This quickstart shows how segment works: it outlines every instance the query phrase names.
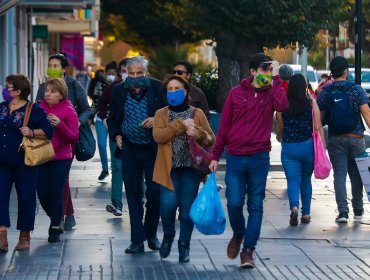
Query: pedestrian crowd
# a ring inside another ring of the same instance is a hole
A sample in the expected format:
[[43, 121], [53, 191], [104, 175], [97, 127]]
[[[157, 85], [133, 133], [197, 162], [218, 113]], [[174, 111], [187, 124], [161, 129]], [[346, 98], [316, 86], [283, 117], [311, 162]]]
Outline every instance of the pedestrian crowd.
[[[163, 82], [149, 76], [149, 61], [140, 55], [107, 64], [105, 70], [99, 70], [92, 80], [83, 68], [76, 78], [66, 74], [67, 60], [63, 54], [54, 54], [49, 57], [46, 82], [40, 85], [27, 125], [23, 123], [30, 103], [31, 83], [23, 74], [7, 75], [0, 112], [0, 252], [8, 252], [7, 229], [10, 225], [9, 210], [10, 195], [13, 183], [17, 192], [18, 208], [17, 228], [20, 232], [16, 251], [30, 248], [30, 233], [34, 228], [37, 196], [50, 221], [48, 243], [59, 242], [62, 231], [72, 229], [76, 224], [69, 182], [69, 171], [79, 142], [83, 142], [81, 127], [95, 125], [98, 149], [102, 168], [97, 180], [105, 180], [111, 170], [111, 200], [106, 206], [106, 210], [116, 216], [122, 216], [122, 190], [124, 185], [131, 226], [131, 243], [124, 253], [133, 254], [145, 252], [144, 241], [151, 250], [158, 250], [161, 258], [169, 257], [176, 234], [176, 220], [179, 220], [178, 250], [180, 263], [190, 262], [190, 244], [194, 225], [190, 213], [201, 183], [207, 178], [194, 167], [194, 155], [189, 143], [193, 141], [208, 153], [209, 172], [216, 172], [220, 159], [226, 147], [226, 193], [228, 216], [233, 235], [227, 247], [227, 256], [233, 260], [240, 254], [241, 268], [255, 268], [254, 254], [261, 230], [267, 178], [270, 164], [271, 136], [275, 112], [277, 121], [276, 138], [282, 144], [281, 159], [286, 176], [289, 205], [289, 225], [294, 226], [311, 223], [312, 176], [319, 160], [313, 135], [317, 133], [327, 148], [333, 170], [335, 195], [339, 214], [335, 222], [348, 223], [349, 211], [345, 181], [348, 173], [351, 183], [354, 220], [359, 221], [363, 215], [363, 185], [355, 161], [356, 155], [365, 152], [363, 119], [370, 128], [370, 110], [366, 93], [360, 86], [348, 81], [349, 65], [344, 57], [335, 57], [330, 64], [331, 76], [323, 76], [317, 92], [311, 92], [304, 76], [296, 73], [287, 65], [281, 65], [270, 56], [260, 53], [252, 57], [249, 64], [250, 76], [242, 80], [239, 85], [231, 89], [223, 105], [217, 137], [210, 127], [210, 114], [206, 97], [202, 90], [192, 84], [193, 67], [187, 60], [174, 63], [171, 75]], [[55, 153], [54, 159], [35, 166], [26, 165], [23, 138], [36, 139], [49, 139]], [[161, 243], [156, 235], [160, 219], [164, 235]], [[328, 141], [324, 136], [323, 124], [328, 125]], [[107, 143], [110, 151], [111, 166], [108, 165]], [[245, 218], [243, 210], [245, 203], [249, 216]], [[93, 101], [90, 107], [88, 97]]]

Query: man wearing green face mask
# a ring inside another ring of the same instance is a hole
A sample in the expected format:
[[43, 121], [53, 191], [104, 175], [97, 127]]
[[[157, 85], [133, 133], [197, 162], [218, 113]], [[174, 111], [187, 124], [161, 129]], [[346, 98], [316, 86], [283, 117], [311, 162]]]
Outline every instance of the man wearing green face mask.
[[[67, 58], [62, 54], [54, 54], [49, 56], [48, 62], [47, 77], [48, 79], [57, 78], [64, 78], [68, 88], [68, 98], [76, 109], [79, 119], [79, 125], [87, 123], [91, 113], [90, 106], [89, 106], [86, 93], [80, 82], [71, 76], [65, 74], [68, 63]], [[74, 213], [71, 195], [70, 191], [69, 180], [68, 180], [64, 188], [63, 194], [64, 208], [62, 219], [64, 222], [64, 230], [72, 229], [76, 224], [74, 217]], [[37, 94], [36, 100], [40, 100], [44, 99], [45, 91], [45, 83], [42, 83], [39, 88]], [[47, 176], [44, 174], [40, 174], [40, 176]]]
[[[241, 268], [255, 268], [254, 252], [261, 229], [263, 214], [263, 202], [265, 195], [266, 183], [269, 167], [269, 153], [271, 149], [271, 134], [274, 111], [284, 111], [289, 107], [282, 81], [279, 76], [279, 63], [261, 52], [250, 59], [249, 68], [251, 76], [241, 81], [240, 85], [233, 88], [228, 95], [224, 104], [223, 108], [216, 142], [211, 152], [211, 162], [209, 167], [212, 171], [216, 171], [219, 159], [226, 145], [226, 172], [225, 181], [227, 186], [226, 193], [229, 218], [233, 232], [233, 236], [227, 247], [227, 256], [233, 260], [240, 253]], [[247, 199], [248, 220], [244, 219], [243, 208]]]

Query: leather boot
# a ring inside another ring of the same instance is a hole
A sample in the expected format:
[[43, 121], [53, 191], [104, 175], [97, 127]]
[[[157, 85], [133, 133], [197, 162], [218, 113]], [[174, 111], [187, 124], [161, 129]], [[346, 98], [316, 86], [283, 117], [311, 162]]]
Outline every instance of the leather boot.
[[30, 231], [20, 231], [19, 241], [15, 248], [15, 249], [19, 251], [24, 250], [25, 250], [29, 249], [30, 245]]
[[182, 263], [186, 263], [190, 261], [189, 253], [190, 249], [190, 242], [188, 241], [180, 241], [179, 239], [178, 243], [179, 257], [179, 262]]
[[163, 258], [167, 258], [169, 255], [170, 254], [172, 245], [174, 238], [175, 235], [169, 236], [164, 235], [162, 243], [160, 249], [160, 257]]
[[8, 250], [7, 232], [7, 231], [5, 228], [5, 230], [1, 230], [0, 233], [0, 252], [7, 252]]

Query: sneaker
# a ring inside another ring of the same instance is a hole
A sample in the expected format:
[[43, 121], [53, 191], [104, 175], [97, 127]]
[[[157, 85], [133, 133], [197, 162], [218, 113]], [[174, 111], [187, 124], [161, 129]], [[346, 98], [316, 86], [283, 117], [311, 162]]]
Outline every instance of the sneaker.
[[337, 216], [335, 221], [338, 223], [347, 223], [348, 221], [348, 213], [346, 212], [340, 212], [338, 216]]
[[113, 215], [118, 216], [122, 216], [122, 210], [121, 210], [117, 208], [111, 203], [110, 202], [107, 206], [106, 204], [106, 211], [113, 214]]
[[254, 250], [253, 252], [253, 250], [249, 248], [244, 248], [240, 254], [241, 263], [240, 267], [243, 268], [253, 268], [255, 267], [255, 263], [253, 257]]
[[100, 175], [99, 174], [98, 180], [104, 180], [109, 174], [110, 173], [106, 170], [103, 170]]
[[75, 220], [74, 215], [70, 215], [72, 216], [66, 216], [64, 221], [64, 225], [63, 229], [66, 230], [70, 230], [76, 225], [76, 221]]
[[354, 220], [357, 221], [361, 221], [364, 213], [364, 209], [363, 208], [361, 209], [353, 209], [354, 215]]
[[311, 222], [311, 217], [308, 215], [302, 215], [301, 219], [301, 223], [307, 224]]
[[297, 208], [293, 208], [293, 210], [291, 212], [290, 216], [290, 220], [289, 222], [291, 226], [297, 226], [298, 224], [298, 210]]

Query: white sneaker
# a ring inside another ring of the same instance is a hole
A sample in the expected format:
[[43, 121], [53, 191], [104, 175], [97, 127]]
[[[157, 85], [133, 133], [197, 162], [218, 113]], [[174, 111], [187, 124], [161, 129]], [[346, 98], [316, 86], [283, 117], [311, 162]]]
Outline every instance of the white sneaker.
[[362, 221], [362, 218], [364, 213], [364, 209], [360, 209], [360, 210], [355, 209], [353, 210], [354, 212], [354, 220], [357, 221]]

